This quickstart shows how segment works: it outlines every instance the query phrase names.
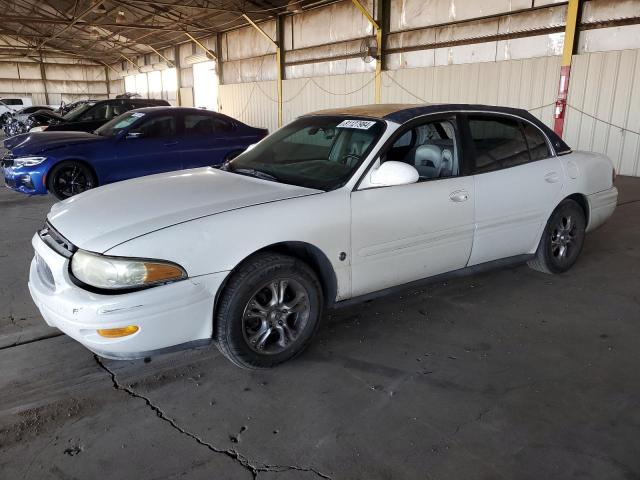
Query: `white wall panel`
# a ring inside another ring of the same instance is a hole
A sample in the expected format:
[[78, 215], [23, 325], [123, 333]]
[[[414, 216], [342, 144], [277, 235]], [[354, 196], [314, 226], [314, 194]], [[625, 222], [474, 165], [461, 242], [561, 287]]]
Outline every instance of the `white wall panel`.
[[572, 66], [568, 101], [569, 105], [565, 127], [565, 138], [574, 149], [591, 150], [607, 154], [612, 160], [619, 174], [640, 176], [640, 50], [624, 50], [613, 52], [584, 54], [574, 56]]
[[277, 129], [277, 87], [275, 81], [267, 81], [265, 82], [244, 83], [224, 85], [220, 85], [219, 90], [219, 100], [220, 112], [228, 115], [244, 122], [252, 126], [266, 128], [271, 132]]

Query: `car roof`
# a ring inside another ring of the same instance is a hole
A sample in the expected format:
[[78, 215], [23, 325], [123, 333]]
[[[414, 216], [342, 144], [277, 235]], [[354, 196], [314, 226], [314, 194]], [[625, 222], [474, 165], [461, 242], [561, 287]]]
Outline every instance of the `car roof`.
[[192, 107], [179, 107], [164, 105], [159, 106], [154, 106], [138, 108], [130, 111], [146, 113], [151, 113], [164, 111], [169, 110], [174, 112], [197, 113], [202, 113], [220, 116], [224, 116], [224, 115], [214, 111], [208, 110]]
[[549, 138], [558, 154], [571, 152], [571, 148], [551, 129], [528, 111], [523, 109], [510, 107], [475, 104], [378, 104], [320, 110], [306, 115], [354, 116], [367, 117], [383, 120], [387, 120], [401, 124], [424, 115], [442, 112], [476, 112], [499, 113], [513, 115], [526, 119], [540, 128]]

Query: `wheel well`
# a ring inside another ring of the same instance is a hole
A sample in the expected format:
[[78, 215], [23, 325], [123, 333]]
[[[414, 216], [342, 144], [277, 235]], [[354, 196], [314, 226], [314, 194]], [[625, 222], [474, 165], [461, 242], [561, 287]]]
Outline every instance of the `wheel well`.
[[570, 199], [575, 201], [579, 204], [583, 211], [585, 216], [585, 224], [588, 225], [589, 223], [589, 207], [588, 202], [585, 195], [577, 193], [572, 194], [565, 198]]
[[337, 280], [335, 272], [329, 260], [323, 252], [318, 248], [306, 242], [291, 241], [277, 243], [261, 248], [245, 258], [231, 271], [219, 289], [215, 300], [216, 306], [219, 294], [225, 288], [227, 281], [238, 267], [256, 254], [268, 251], [275, 252], [297, 258], [307, 264], [317, 275], [322, 287], [326, 306], [334, 305], [337, 295]]
[[92, 173], [95, 181], [95, 185], [99, 187], [99, 182], [97, 174], [94, 167], [86, 161], [79, 159], [75, 159], [71, 158], [67, 159], [61, 160], [52, 165], [48, 170], [43, 179], [44, 185], [48, 190], [48, 178], [49, 174], [55, 167], [61, 163], [66, 162], [74, 162], [82, 164], [88, 168]]

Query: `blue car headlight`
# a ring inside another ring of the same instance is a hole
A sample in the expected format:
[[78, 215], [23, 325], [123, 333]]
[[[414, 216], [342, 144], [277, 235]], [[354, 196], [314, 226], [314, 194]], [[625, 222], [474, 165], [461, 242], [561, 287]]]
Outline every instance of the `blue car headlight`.
[[17, 167], [30, 166], [35, 166], [40, 164], [45, 161], [48, 157], [36, 156], [26, 156], [24, 157], [18, 157], [13, 160], [13, 165]]

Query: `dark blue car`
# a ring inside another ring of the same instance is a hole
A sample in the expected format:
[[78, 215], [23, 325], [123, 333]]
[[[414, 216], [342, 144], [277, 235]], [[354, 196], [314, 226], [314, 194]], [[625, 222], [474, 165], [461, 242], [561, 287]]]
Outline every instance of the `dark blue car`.
[[46, 132], [26, 133], [4, 141], [4, 145], [9, 151], [2, 161], [6, 185], [14, 190], [31, 195], [50, 192], [61, 200], [97, 186], [146, 175], [197, 167], [218, 165], [234, 157], [267, 135], [267, 130], [251, 127], [222, 114], [193, 108], [167, 107], [151, 107], [129, 111], [113, 119], [92, 133], [78, 132]]

